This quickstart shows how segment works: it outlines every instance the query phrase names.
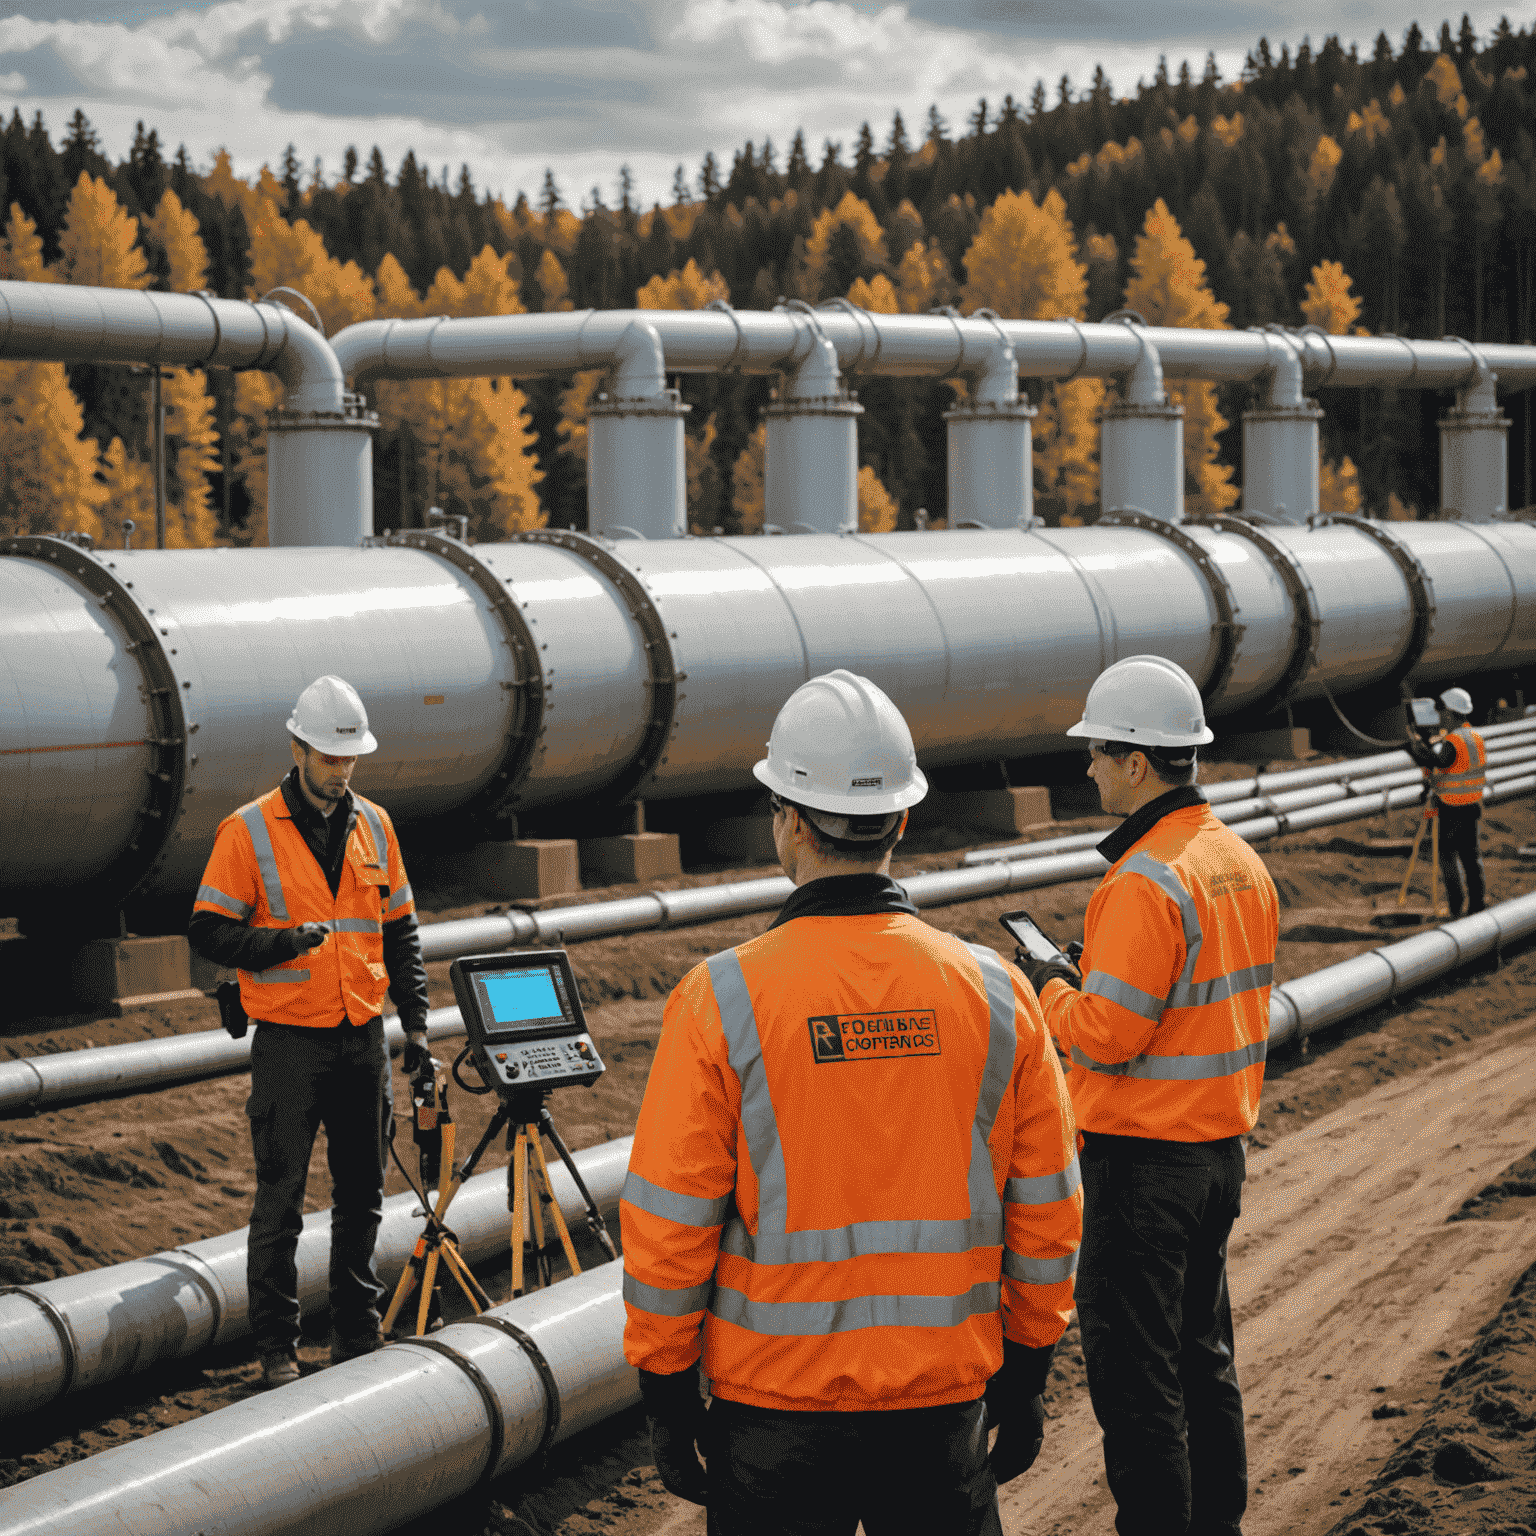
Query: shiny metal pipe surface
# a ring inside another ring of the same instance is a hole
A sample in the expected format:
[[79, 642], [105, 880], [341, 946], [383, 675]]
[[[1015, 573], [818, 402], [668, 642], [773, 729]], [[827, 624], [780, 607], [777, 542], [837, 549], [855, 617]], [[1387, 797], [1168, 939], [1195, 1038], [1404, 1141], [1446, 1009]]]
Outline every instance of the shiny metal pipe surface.
[[451, 813], [476, 817], [592, 797], [669, 799], [746, 788], [780, 704], [808, 676], [845, 666], [874, 678], [906, 714], [924, 765], [941, 766], [1058, 751], [1095, 676], [1117, 656], [1150, 651], [1180, 662], [1204, 687], [1209, 715], [1407, 677], [1424, 683], [1536, 662], [1536, 530], [1523, 525], [1349, 524], [1247, 531], [1230, 520], [1220, 527], [975, 530], [933, 533], [604, 542], [554, 531], [474, 548], [413, 533], [385, 548], [87, 553], [48, 538], [0, 541], [0, 625], [0, 854], [0, 913], [171, 895], [194, 889], [220, 819], [273, 784], [287, 768], [283, 724], [296, 693], [321, 671], [340, 671], [362, 692], [382, 748], [360, 766], [355, 783], [403, 822]]
[[[622, 1265], [610, 1263], [422, 1340], [409, 1341], [0, 1491], [0, 1536], [73, 1536], [82, 1529], [112, 1529], [124, 1536], [271, 1536], [300, 1529], [308, 1536], [374, 1536], [421, 1515], [530, 1459], [542, 1444], [558, 1441], [638, 1402], [638, 1380], [623, 1354]], [[1536, 932], [1536, 893], [1273, 988], [1269, 1044], [1304, 1036]]]
[[[0, 1418], [21, 1416], [55, 1400], [247, 1336], [249, 1326], [246, 1268], [248, 1227], [150, 1256], [14, 1289], [0, 1297]], [[463, 1185], [449, 1212], [462, 1255], [473, 1265], [494, 1259], [507, 1251], [510, 1236], [505, 1168], [478, 1174]], [[374, 1254], [383, 1280], [392, 1287], [424, 1227], [418, 1200], [407, 1191], [386, 1200]], [[305, 1216], [296, 1256], [300, 1309], [307, 1314], [327, 1305], [329, 1286], [330, 1210]], [[575, 1161], [606, 1221], [615, 1221], [632, 1139], [625, 1137], [574, 1154]], [[575, 1234], [583, 1230], [585, 1206], [566, 1168], [558, 1162], [550, 1167], [554, 1195]]]
[[88, 1529], [123, 1536], [370, 1536], [397, 1528], [639, 1401], [637, 1372], [622, 1359], [622, 1265], [610, 1263], [422, 1339], [406, 1341], [0, 1491], [0, 1536], [77, 1536]]

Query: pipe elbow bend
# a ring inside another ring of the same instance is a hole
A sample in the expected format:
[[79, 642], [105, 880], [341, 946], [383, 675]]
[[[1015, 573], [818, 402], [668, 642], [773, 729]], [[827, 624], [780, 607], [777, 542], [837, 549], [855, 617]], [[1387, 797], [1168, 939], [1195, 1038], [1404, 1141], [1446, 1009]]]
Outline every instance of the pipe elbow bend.
[[1496, 389], [1497, 377], [1481, 354], [1472, 348], [1478, 367], [1473, 382], [1460, 392], [1458, 402], [1460, 409], [1466, 414], [1494, 414], [1498, 410]]
[[977, 376], [975, 394], [976, 404], [1003, 407], [1018, 405], [1019, 399], [1017, 358], [1013, 346], [1003, 338], [988, 349], [982, 368]]
[[788, 393], [795, 398], [823, 398], [839, 394], [841, 389], [841, 377], [835, 345], [818, 328], [814, 334], [811, 350], [792, 375]]
[[400, 322], [392, 319], [364, 321], [345, 327], [331, 339], [330, 344], [344, 378], [352, 379], [357, 386], [367, 382], [388, 362], [388, 338]]
[[1162, 405], [1166, 403], [1163, 372], [1159, 354], [1143, 330], [1128, 324], [1128, 328], [1137, 339], [1140, 349], [1137, 360], [1125, 380], [1124, 392], [1127, 403], [1134, 405]]
[[613, 353], [617, 366], [612, 388], [615, 398], [630, 400], [654, 398], [665, 393], [665, 355], [659, 332], [655, 326], [647, 322], [636, 320], [630, 322], [618, 339]]
[[1288, 336], [1272, 331], [1265, 331], [1266, 350], [1270, 361], [1266, 406], [1272, 409], [1290, 409], [1306, 405], [1303, 376], [1303, 367], [1298, 347]]
[[288, 410], [343, 413], [345, 406], [345, 376], [336, 352], [323, 336], [295, 313], [278, 304], [258, 305], [269, 328], [282, 331], [280, 350], [270, 366], [285, 387], [284, 406]]

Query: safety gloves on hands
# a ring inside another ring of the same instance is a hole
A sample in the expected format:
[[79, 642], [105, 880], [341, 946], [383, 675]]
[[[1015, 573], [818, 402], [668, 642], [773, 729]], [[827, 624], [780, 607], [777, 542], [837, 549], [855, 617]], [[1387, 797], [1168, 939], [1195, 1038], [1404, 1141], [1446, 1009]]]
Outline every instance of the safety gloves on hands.
[[676, 1496], [702, 1506], [706, 1501], [707, 1475], [695, 1449], [695, 1442], [703, 1438], [707, 1418], [696, 1369], [692, 1368], [668, 1376], [640, 1370], [639, 1377], [642, 1400], [646, 1410], [656, 1467], [665, 1488]]
[[324, 944], [329, 936], [329, 926], [323, 923], [313, 922], [302, 924], [292, 929], [281, 930], [281, 942], [287, 946], [290, 952], [287, 958], [296, 958]]
[[1003, 1339], [1004, 1364], [1001, 1370], [990, 1380], [986, 1393], [988, 1420], [1000, 1426], [997, 1439], [989, 1457], [989, 1465], [999, 1486], [1032, 1467], [1043, 1445], [1045, 1415], [1042, 1395], [1055, 1346], [1034, 1348]]
[[1016, 953], [1016, 963], [1029, 981], [1037, 995], [1041, 994], [1047, 982], [1054, 978], [1062, 979], [1075, 989], [1082, 986], [1082, 978], [1076, 966], [1059, 959], [1046, 961], [1036, 959], [1021, 948]]
[[407, 1032], [402, 1061], [403, 1071], [407, 1077], [413, 1077], [429, 1069], [432, 1060], [425, 1030]]

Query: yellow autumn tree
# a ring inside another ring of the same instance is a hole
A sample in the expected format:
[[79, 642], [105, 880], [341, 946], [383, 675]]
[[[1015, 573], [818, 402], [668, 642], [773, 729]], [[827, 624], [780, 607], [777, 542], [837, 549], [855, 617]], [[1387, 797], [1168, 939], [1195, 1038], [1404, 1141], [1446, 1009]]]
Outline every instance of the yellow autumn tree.
[[869, 281], [856, 277], [846, 296], [851, 304], [875, 313], [894, 314], [902, 313], [897, 290], [884, 274], [876, 273]]
[[741, 534], [759, 534], [764, 527], [766, 511], [765, 482], [766, 447], [766, 423], [760, 422], [734, 463], [732, 479], [732, 504]]
[[[381, 423], [390, 430], [406, 427], [424, 460], [427, 501], [450, 513], [467, 515], [475, 538], [485, 541], [545, 525], [535, 488], [543, 476], [537, 464], [526, 396], [509, 377], [379, 382], [377, 394]], [[406, 319], [416, 311], [459, 318], [525, 312], [508, 256], [500, 256], [487, 244], [475, 258], [461, 281], [446, 267], [440, 269], [424, 301], [417, 299], [397, 261], [387, 256], [376, 277], [379, 305]]]
[[0, 246], [0, 279], [36, 282], [57, 282], [57, 276], [48, 270], [43, 259], [43, 241], [37, 230], [35, 222], [28, 217], [17, 203], [12, 202]]
[[[1079, 258], [1073, 229], [1061, 194], [1052, 188], [1038, 205], [1029, 193], [1004, 192], [986, 211], [964, 261], [967, 277], [961, 299], [966, 308], [990, 307], [1009, 319], [1083, 319], [1086, 315], [1087, 267]], [[1037, 495], [1059, 499], [1068, 515], [1098, 499], [1098, 419], [1105, 392], [1100, 380], [1084, 378], [1047, 386], [1034, 429], [1034, 476]]]
[[897, 286], [901, 313], [921, 314], [954, 300], [955, 288], [948, 261], [937, 241], [926, 242], [919, 239], [906, 249], [897, 267]]
[[155, 486], [152, 466], [129, 456], [121, 438], [113, 437], [101, 461], [99, 475], [104, 497], [101, 517], [106, 535], [115, 537], [126, 519], [135, 525], [134, 541], [139, 548], [153, 543], [155, 520]]
[[538, 286], [543, 298], [543, 312], [569, 312], [575, 307], [569, 296], [569, 284], [565, 270], [553, 250], [545, 249], [536, 273]]
[[834, 208], [824, 209], [817, 217], [806, 243], [802, 280], [806, 292], [813, 296], [822, 295], [834, 239], [840, 229], [846, 229], [855, 241], [862, 264], [881, 268], [889, 264], [883, 229], [869, 205], [849, 190]]
[[1307, 167], [1306, 180], [1308, 195], [1315, 199], [1325, 197], [1331, 188], [1342, 159], [1342, 150], [1335, 140], [1327, 135], [1322, 135], [1315, 146]]
[[83, 436], [84, 418], [62, 364], [42, 362], [0, 363], [0, 534], [76, 530], [100, 540], [105, 532], [101, 513], [108, 492], [96, 477], [97, 443]]
[[250, 297], [257, 298], [282, 285], [302, 293], [318, 310], [328, 336], [353, 323], [374, 317], [376, 299], [372, 283], [355, 262], [340, 263], [329, 254], [320, 235], [303, 218], [290, 225], [272, 200], [264, 198], [251, 231], [250, 257], [251, 269]]
[[[1131, 261], [1131, 275], [1125, 294], [1125, 305], [1139, 312], [1151, 325], [1216, 329], [1225, 328], [1230, 308], [1215, 298], [1205, 277], [1205, 263], [1199, 259], [1163, 200], [1159, 198], [1147, 215]], [[1185, 407], [1184, 430], [1186, 508], [1193, 515], [1213, 515], [1226, 510], [1238, 499], [1239, 489], [1231, 483], [1233, 468], [1217, 462], [1218, 435], [1228, 424], [1218, 411], [1215, 386], [1206, 381], [1183, 381], [1165, 386], [1169, 400]]]
[[220, 468], [214, 419], [214, 407], [203, 371], [191, 369], [167, 369], [162, 382], [162, 399], [166, 412], [166, 466], [167, 548], [206, 548], [219, 543], [219, 530], [208, 476]]
[[1331, 515], [1356, 515], [1361, 511], [1362, 499], [1357, 468], [1347, 454], [1339, 465], [1325, 460], [1320, 464], [1319, 495], [1319, 512]]
[[1348, 335], [1361, 310], [1362, 300], [1350, 291], [1352, 282], [1339, 261], [1325, 260], [1313, 267], [1301, 306], [1303, 314], [1308, 323], [1318, 326], [1331, 335]]
[[695, 259], [690, 257], [683, 269], [670, 272], [666, 277], [656, 275], [636, 292], [636, 307], [642, 309], [669, 310], [700, 310], [714, 302], [729, 299], [729, 286], [717, 270], [705, 278]]
[[165, 250], [170, 268], [169, 280], [172, 291], [186, 293], [203, 289], [207, 282], [207, 256], [198, 221], [190, 211], [184, 208], [174, 191], [167, 189], [153, 215], [145, 221], [151, 234]]
[[139, 229], [137, 222], [125, 211], [106, 181], [82, 173], [69, 197], [60, 243], [60, 269], [65, 281], [75, 285], [139, 289], [147, 288], [152, 280], [144, 253], [138, 243]]
[[858, 520], [860, 533], [878, 533], [895, 531], [899, 508], [871, 466], [865, 465], [859, 469], [857, 480]]

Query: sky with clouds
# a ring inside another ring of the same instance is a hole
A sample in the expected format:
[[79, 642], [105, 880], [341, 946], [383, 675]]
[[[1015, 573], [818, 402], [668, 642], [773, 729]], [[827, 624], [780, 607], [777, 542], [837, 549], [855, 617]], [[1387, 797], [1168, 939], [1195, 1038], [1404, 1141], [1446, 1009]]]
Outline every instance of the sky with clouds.
[[[1367, 50], [1382, 29], [1398, 47], [1411, 14], [1396, 0], [910, 0], [902, 5], [863, 0], [233, 0], [179, 6], [118, 0], [13, 0], [19, 11], [0, 19], [0, 109], [42, 110], [56, 138], [77, 105], [91, 118], [113, 158], [123, 155], [140, 118], [204, 166], [224, 146], [244, 174], [278, 160], [291, 141], [306, 164], [318, 155], [333, 177], [349, 144], [365, 158], [376, 143], [393, 168], [410, 148], [433, 169], [467, 163], [480, 189], [535, 196], [548, 166], [573, 207], [595, 186], [612, 203], [620, 165], [629, 165], [644, 199], [667, 199], [678, 162], [692, 178], [708, 149], [725, 162], [744, 141], [771, 139], [781, 154], [801, 127], [817, 163], [826, 138], [851, 148], [861, 120], [870, 120], [881, 142], [897, 109], [918, 139], [931, 102], [958, 128], [980, 97], [1026, 99], [1036, 80], [1087, 83], [1099, 62], [1122, 94], [1153, 74], [1160, 54], [1200, 69], [1209, 50], [1230, 79], [1261, 34], [1275, 45], [1337, 33]], [[1484, 37], [1507, 7], [1473, 5], [1472, 23]], [[1417, 16], [1431, 39], [1462, 9]]]

